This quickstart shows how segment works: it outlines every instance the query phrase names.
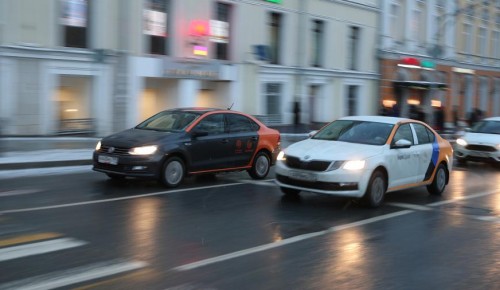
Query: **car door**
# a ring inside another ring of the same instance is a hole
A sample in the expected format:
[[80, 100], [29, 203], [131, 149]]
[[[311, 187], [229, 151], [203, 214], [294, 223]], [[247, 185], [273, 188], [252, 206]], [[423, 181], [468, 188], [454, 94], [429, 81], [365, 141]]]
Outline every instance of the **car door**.
[[419, 166], [417, 176], [417, 182], [425, 181], [430, 179], [435, 168], [435, 164], [439, 153], [437, 149], [438, 143], [434, 144], [436, 139], [434, 133], [429, 129], [423, 125], [418, 123], [412, 123], [412, 126], [415, 131], [416, 139], [416, 143], [415, 147], [418, 148], [419, 160]]
[[[416, 175], [418, 171], [419, 162], [418, 155], [418, 148], [416, 148], [412, 129], [409, 124], [403, 124], [398, 127], [396, 132], [391, 141], [391, 148], [388, 153], [388, 167], [389, 181], [388, 188], [401, 187], [417, 182]], [[396, 147], [396, 142], [403, 139], [410, 141], [410, 146], [406, 148], [400, 148]]]
[[249, 164], [256, 150], [259, 139], [258, 131], [259, 127], [254, 121], [243, 115], [234, 113], [225, 114], [229, 133], [229, 142], [231, 146], [231, 155], [228, 163], [235, 167], [241, 167]]
[[196, 126], [190, 131], [192, 138], [187, 150], [190, 157], [190, 172], [206, 171], [209, 170], [220, 169], [226, 167], [227, 158], [230, 147], [228, 136], [228, 134], [225, 128], [224, 114], [212, 114], [202, 118]]

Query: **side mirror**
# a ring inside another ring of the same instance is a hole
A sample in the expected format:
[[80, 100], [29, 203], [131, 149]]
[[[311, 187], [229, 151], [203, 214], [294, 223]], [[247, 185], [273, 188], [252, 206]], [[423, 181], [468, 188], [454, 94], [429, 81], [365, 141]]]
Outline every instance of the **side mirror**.
[[471, 132], [471, 128], [467, 127], [466, 129], [465, 127], [465, 132]]
[[310, 138], [315, 135], [318, 131], [316, 130], [312, 130], [314, 131], [310, 131], [308, 134], [308, 138]]
[[406, 139], [401, 139], [396, 142], [396, 143], [391, 146], [392, 149], [397, 149], [410, 148], [412, 146], [412, 142]]
[[207, 131], [199, 130], [195, 130], [191, 132], [191, 134], [192, 138], [196, 138], [206, 136], [208, 136], [208, 132]]

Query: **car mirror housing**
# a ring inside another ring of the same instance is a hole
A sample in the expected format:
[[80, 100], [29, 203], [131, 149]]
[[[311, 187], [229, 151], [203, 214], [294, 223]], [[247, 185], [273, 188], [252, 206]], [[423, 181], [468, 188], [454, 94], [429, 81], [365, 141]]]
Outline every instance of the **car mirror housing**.
[[406, 139], [401, 139], [397, 141], [396, 142], [396, 143], [391, 146], [391, 148], [398, 149], [406, 148], [410, 148], [412, 146], [412, 142]]

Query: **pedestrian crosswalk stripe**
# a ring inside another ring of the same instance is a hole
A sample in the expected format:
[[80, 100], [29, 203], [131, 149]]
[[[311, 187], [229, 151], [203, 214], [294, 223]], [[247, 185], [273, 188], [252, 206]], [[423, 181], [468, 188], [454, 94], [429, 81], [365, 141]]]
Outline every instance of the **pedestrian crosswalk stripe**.
[[61, 236], [61, 234], [55, 233], [36, 233], [38, 234], [24, 235], [20, 236], [6, 239], [0, 240], [0, 248], [14, 245], [19, 244], [37, 241], [57, 238]]
[[3, 248], [0, 249], [0, 262], [29, 256], [47, 253], [76, 247], [81, 246], [86, 244], [86, 242], [70, 238], [62, 238], [58, 239], [15, 246]]
[[92, 264], [66, 270], [60, 271], [16, 281], [0, 284], [0, 289], [10, 289], [37, 290], [52, 289], [66, 286], [101, 278], [126, 272], [142, 268], [147, 266], [146, 262], [138, 261], [132, 261], [120, 259]]

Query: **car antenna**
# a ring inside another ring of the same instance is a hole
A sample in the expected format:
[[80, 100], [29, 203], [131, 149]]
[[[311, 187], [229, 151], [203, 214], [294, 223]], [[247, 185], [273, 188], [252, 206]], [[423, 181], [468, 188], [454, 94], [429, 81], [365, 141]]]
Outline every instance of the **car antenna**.
[[231, 110], [234, 104], [234, 102], [233, 102], [230, 107], [227, 108], [227, 110]]

